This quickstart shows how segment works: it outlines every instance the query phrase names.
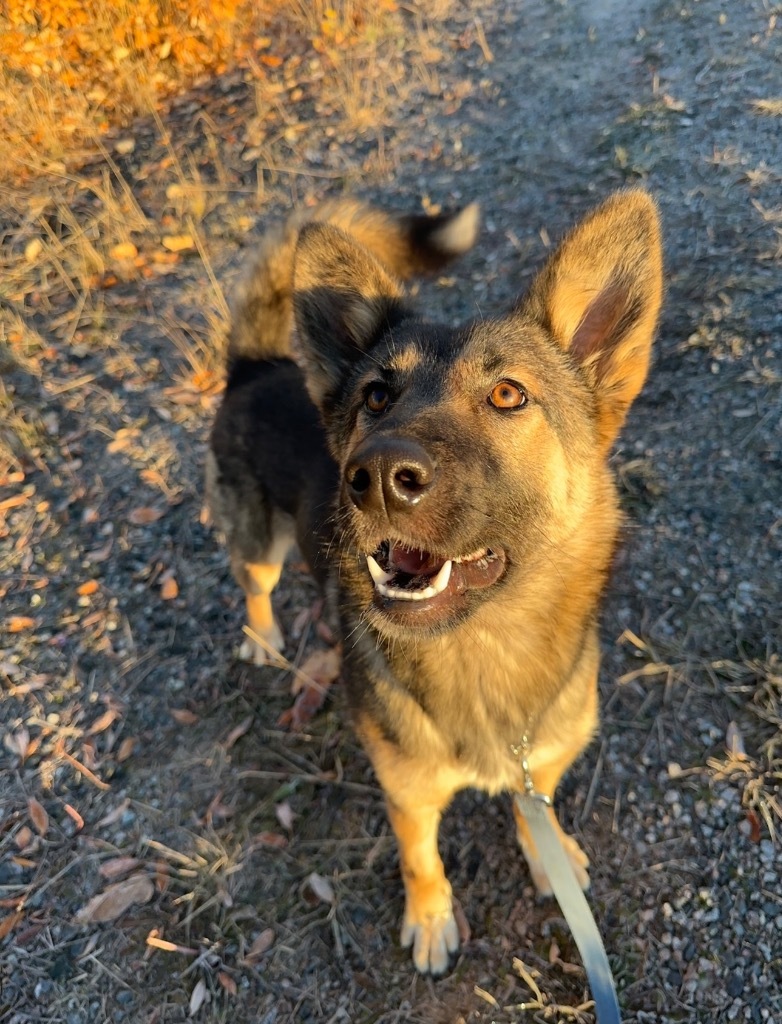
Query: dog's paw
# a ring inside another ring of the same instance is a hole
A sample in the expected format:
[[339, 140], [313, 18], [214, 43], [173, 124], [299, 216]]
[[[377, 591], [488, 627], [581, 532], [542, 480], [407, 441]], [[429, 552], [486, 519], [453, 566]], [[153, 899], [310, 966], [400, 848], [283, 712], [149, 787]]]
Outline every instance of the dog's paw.
[[[578, 883], [582, 890], [586, 890], [591, 886], [588, 871], [589, 859], [576, 840], [571, 836], [561, 833], [560, 838], [566, 853], [569, 859]], [[522, 842], [521, 845], [529, 866], [532, 879], [540, 895], [545, 896], [552, 896], [552, 889], [544, 864], [537, 854], [533, 856], [526, 844]]]
[[441, 975], [447, 970], [450, 956], [458, 950], [460, 942], [459, 930], [452, 906], [444, 912], [437, 914], [429, 913], [416, 918], [406, 910], [400, 938], [402, 948], [413, 947], [413, 959], [416, 969], [422, 974]]
[[244, 639], [238, 651], [238, 658], [242, 661], [259, 667], [270, 664], [279, 664], [280, 660], [276, 655], [284, 650], [284, 638], [278, 629], [275, 633], [262, 637], [263, 643], [258, 639], [247, 635]]

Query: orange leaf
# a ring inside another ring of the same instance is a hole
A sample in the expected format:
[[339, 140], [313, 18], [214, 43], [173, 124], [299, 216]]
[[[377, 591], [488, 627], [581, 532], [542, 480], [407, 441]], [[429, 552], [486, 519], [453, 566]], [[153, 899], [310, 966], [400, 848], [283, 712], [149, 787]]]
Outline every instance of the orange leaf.
[[132, 260], [138, 255], [138, 248], [131, 242], [122, 242], [114, 246], [108, 251], [111, 258], [119, 261]]
[[195, 244], [192, 236], [188, 234], [170, 235], [162, 237], [162, 244], [168, 250], [175, 253], [195, 248]]
[[0, 940], [4, 939], [22, 920], [24, 916], [23, 912], [17, 911], [0, 920]]
[[111, 725], [119, 716], [119, 712], [113, 709], [107, 709], [92, 725], [87, 732], [87, 735], [95, 735], [108, 729]]
[[274, 68], [278, 67], [283, 63], [283, 59], [277, 55], [267, 54], [261, 54], [259, 58], [260, 62], [268, 67]]
[[99, 590], [99, 583], [93, 579], [82, 584], [78, 587], [77, 592], [80, 596], [88, 596], [93, 594]]
[[199, 721], [198, 715], [187, 709], [171, 709], [171, 715], [179, 724], [186, 725], [193, 725]]
[[14, 842], [19, 850], [23, 850], [29, 846], [33, 838], [32, 830], [27, 826], [23, 826], [19, 831], [14, 838]]
[[44, 836], [48, 830], [49, 824], [49, 819], [46, 811], [39, 801], [31, 797], [28, 801], [28, 810], [31, 819], [40, 836]]
[[146, 525], [157, 521], [165, 515], [165, 510], [153, 507], [140, 507], [131, 511], [128, 516], [128, 521], [134, 525]]
[[11, 616], [6, 622], [6, 629], [11, 633], [17, 633], [35, 627], [37, 623], [34, 618], [27, 616]]
[[79, 832], [84, 826], [84, 819], [76, 809], [71, 805], [65, 802], [64, 809], [68, 815], [75, 823]]
[[121, 741], [116, 757], [116, 760], [121, 763], [127, 760], [131, 755], [135, 746], [136, 741], [135, 738], [127, 737]]
[[169, 576], [163, 580], [160, 591], [161, 599], [165, 601], [172, 600], [178, 596], [179, 592], [178, 584], [173, 576]]

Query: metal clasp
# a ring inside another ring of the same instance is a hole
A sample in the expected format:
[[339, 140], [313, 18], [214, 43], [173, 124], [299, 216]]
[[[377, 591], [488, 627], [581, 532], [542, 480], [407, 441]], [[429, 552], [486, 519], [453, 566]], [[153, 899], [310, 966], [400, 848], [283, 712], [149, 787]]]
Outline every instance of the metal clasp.
[[536, 790], [534, 784], [529, 763], [530, 743], [528, 736], [523, 734], [520, 744], [510, 744], [510, 750], [514, 757], [518, 759], [523, 774], [524, 796], [551, 807], [551, 800], [547, 795]]

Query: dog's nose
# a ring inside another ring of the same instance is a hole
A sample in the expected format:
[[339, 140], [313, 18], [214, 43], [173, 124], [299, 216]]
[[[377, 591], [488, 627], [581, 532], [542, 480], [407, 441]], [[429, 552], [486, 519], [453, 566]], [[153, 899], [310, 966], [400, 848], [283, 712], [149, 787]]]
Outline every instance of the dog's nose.
[[411, 511], [425, 497], [433, 482], [436, 470], [433, 460], [421, 445], [410, 439], [388, 438], [372, 438], [360, 445], [344, 471], [349, 496], [358, 509], [368, 512], [381, 512], [385, 510], [387, 514]]

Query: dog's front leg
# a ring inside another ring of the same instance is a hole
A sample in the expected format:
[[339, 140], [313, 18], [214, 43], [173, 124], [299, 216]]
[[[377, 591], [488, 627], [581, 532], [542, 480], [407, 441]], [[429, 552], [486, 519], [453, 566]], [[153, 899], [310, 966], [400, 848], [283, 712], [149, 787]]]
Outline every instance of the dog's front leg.
[[459, 933], [453, 911], [451, 886], [447, 879], [438, 850], [437, 835], [443, 808], [429, 804], [402, 807], [388, 798], [388, 814], [399, 845], [401, 870], [405, 888], [405, 910], [400, 940], [404, 947], [413, 946], [413, 959], [417, 970], [422, 973], [441, 974], [447, 969], [449, 957], [459, 947]]

